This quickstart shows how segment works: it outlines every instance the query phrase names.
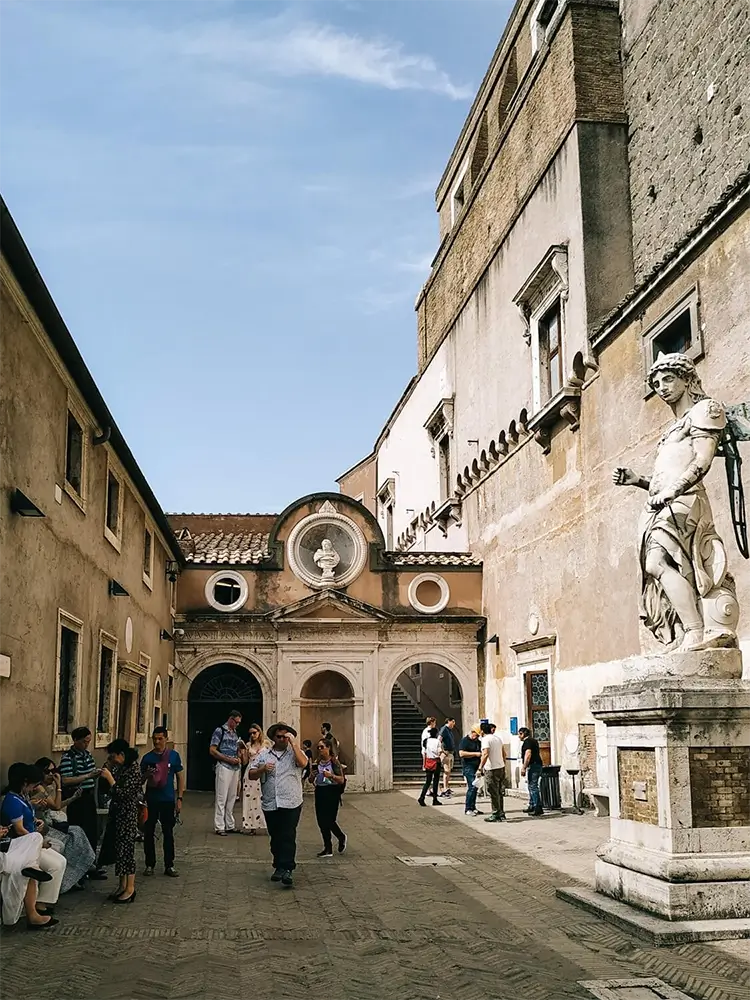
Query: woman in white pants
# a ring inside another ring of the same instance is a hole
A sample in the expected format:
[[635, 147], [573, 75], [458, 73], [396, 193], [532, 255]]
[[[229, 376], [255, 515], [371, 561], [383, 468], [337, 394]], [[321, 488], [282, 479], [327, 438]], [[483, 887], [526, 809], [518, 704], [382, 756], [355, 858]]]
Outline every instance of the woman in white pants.
[[[34, 812], [27, 798], [28, 793], [41, 782], [42, 777], [40, 769], [22, 763], [14, 763], [8, 770], [8, 784], [0, 812], [0, 821], [10, 828], [15, 837], [20, 838], [38, 836]], [[67, 864], [66, 859], [43, 842], [38, 859], [38, 868], [51, 876], [50, 880], [41, 883], [37, 892], [36, 909], [39, 914], [48, 914], [58, 899], [63, 877]]]
[[0, 849], [0, 893], [2, 900], [2, 921], [5, 926], [15, 926], [25, 908], [28, 928], [37, 929], [53, 926], [59, 922], [52, 916], [40, 914], [36, 911], [37, 895], [37, 882], [46, 882], [51, 880], [51, 876], [39, 868], [39, 858], [43, 843], [43, 837], [37, 833], [18, 838], [6, 839], [9, 828], [0, 826], [0, 835], [3, 839]]

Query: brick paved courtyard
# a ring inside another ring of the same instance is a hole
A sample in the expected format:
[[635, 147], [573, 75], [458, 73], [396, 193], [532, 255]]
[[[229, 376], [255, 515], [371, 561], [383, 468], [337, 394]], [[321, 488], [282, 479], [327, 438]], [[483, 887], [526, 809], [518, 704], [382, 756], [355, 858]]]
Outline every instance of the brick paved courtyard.
[[[420, 809], [408, 795], [397, 792], [367, 796], [347, 794], [340, 821], [350, 836], [350, 850], [330, 861], [313, 857], [320, 847], [309, 799], [301, 826], [297, 887], [291, 892], [270, 883], [266, 839], [237, 836], [221, 839], [212, 835], [210, 796], [194, 795], [186, 802], [185, 825], [178, 829], [179, 880], [139, 878], [136, 903], [117, 909], [104, 900], [113, 883], [92, 883], [88, 892], [64, 897], [59, 909], [61, 925], [53, 931], [34, 934], [18, 929], [2, 935], [2, 995], [23, 1000], [111, 1000], [233, 997], [251, 1000], [290, 1000], [305, 996], [327, 1000], [426, 1000], [473, 997], [483, 1000], [560, 1000], [592, 997], [579, 982], [611, 978], [659, 977], [697, 1000], [746, 1000], [750, 994], [750, 943], [654, 949], [555, 898], [556, 886], [575, 884], [575, 873], [590, 868], [591, 818], [580, 819], [581, 851], [569, 850], [576, 833], [573, 816], [527, 819], [513, 802], [512, 822], [496, 830], [477, 820], [465, 822], [458, 804], [444, 809]], [[456, 867], [406, 867], [397, 856], [450, 855], [462, 863]], [[565, 858], [562, 873], [556, 866], [556, 848]], [[542, 850], [545, 832], [551, 849]]]

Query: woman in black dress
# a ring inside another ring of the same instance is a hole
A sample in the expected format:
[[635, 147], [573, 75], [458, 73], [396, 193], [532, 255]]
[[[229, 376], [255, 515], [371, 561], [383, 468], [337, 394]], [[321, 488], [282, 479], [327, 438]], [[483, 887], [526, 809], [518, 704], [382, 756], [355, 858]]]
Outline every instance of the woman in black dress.
[[111, 795], [110, 820], [113, 830], [115, 873], [119, 878], [119, 889], [112, 898], [117, 904], [133, 902], [136, 898], [135, 881], [136, 864], [135, 859], [135, 846], [138, 830], [138, 804], [143, 781], [138, 763], [139, 752], [130, 746], [126, 740], [119, 739], [112, 742], [107, 748], [110, 759], [117, 767], [117, 777], [105, 766], [100, 773], [110, 786]]

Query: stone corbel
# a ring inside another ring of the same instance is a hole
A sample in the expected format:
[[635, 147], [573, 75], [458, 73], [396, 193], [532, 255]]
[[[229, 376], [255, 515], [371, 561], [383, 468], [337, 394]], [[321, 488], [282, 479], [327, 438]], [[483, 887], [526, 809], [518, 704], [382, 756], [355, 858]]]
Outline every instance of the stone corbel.
[[522, 300], [515, 303], [519, 311], [524, 325], [523, 336], [525, 342], [527, 346], [531, 346], [531, 333], [530, 322], [532, 310], [528, 300]]
[[437, 523], [444, 537], [446, 538], [451, 525], [461, 526], [462, 521], [462, 505], [460, 501], [457, 497], [450, 497], [434, 511], [432, 517], [435, 523]]
[[557, 276], [560, 282], [560, 296], [561, 300], [567, 301], [569, 292], [569, 279], [568, 256], [567, 249], [557, 248], [552, 253], [550, 259], [550, 266]]
[[576, 431], [580, 424], [580, 403], [581, 389], [580, 385], [565, 384], [555, 396], [550, 399], [540, 411], [528, 420], [528, 428], [545, 454], [549, 453], [551, 446], [551, 436], [554, 426], [562, 420], [566, 421], [571, 430]]

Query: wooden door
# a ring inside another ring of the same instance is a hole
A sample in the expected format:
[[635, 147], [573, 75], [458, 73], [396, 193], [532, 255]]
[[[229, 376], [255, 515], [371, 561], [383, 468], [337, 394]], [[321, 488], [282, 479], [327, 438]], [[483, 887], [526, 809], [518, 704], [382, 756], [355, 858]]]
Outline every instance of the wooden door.
[[549, 675], [547, 669], [528, 671], [525, 676], [526, 712], [527, 725], [532, 731], [532, 735], [539, 743], [542, 760], [545, 765], [549, 765], [551, 761], [551, 733], [549, 695]]

